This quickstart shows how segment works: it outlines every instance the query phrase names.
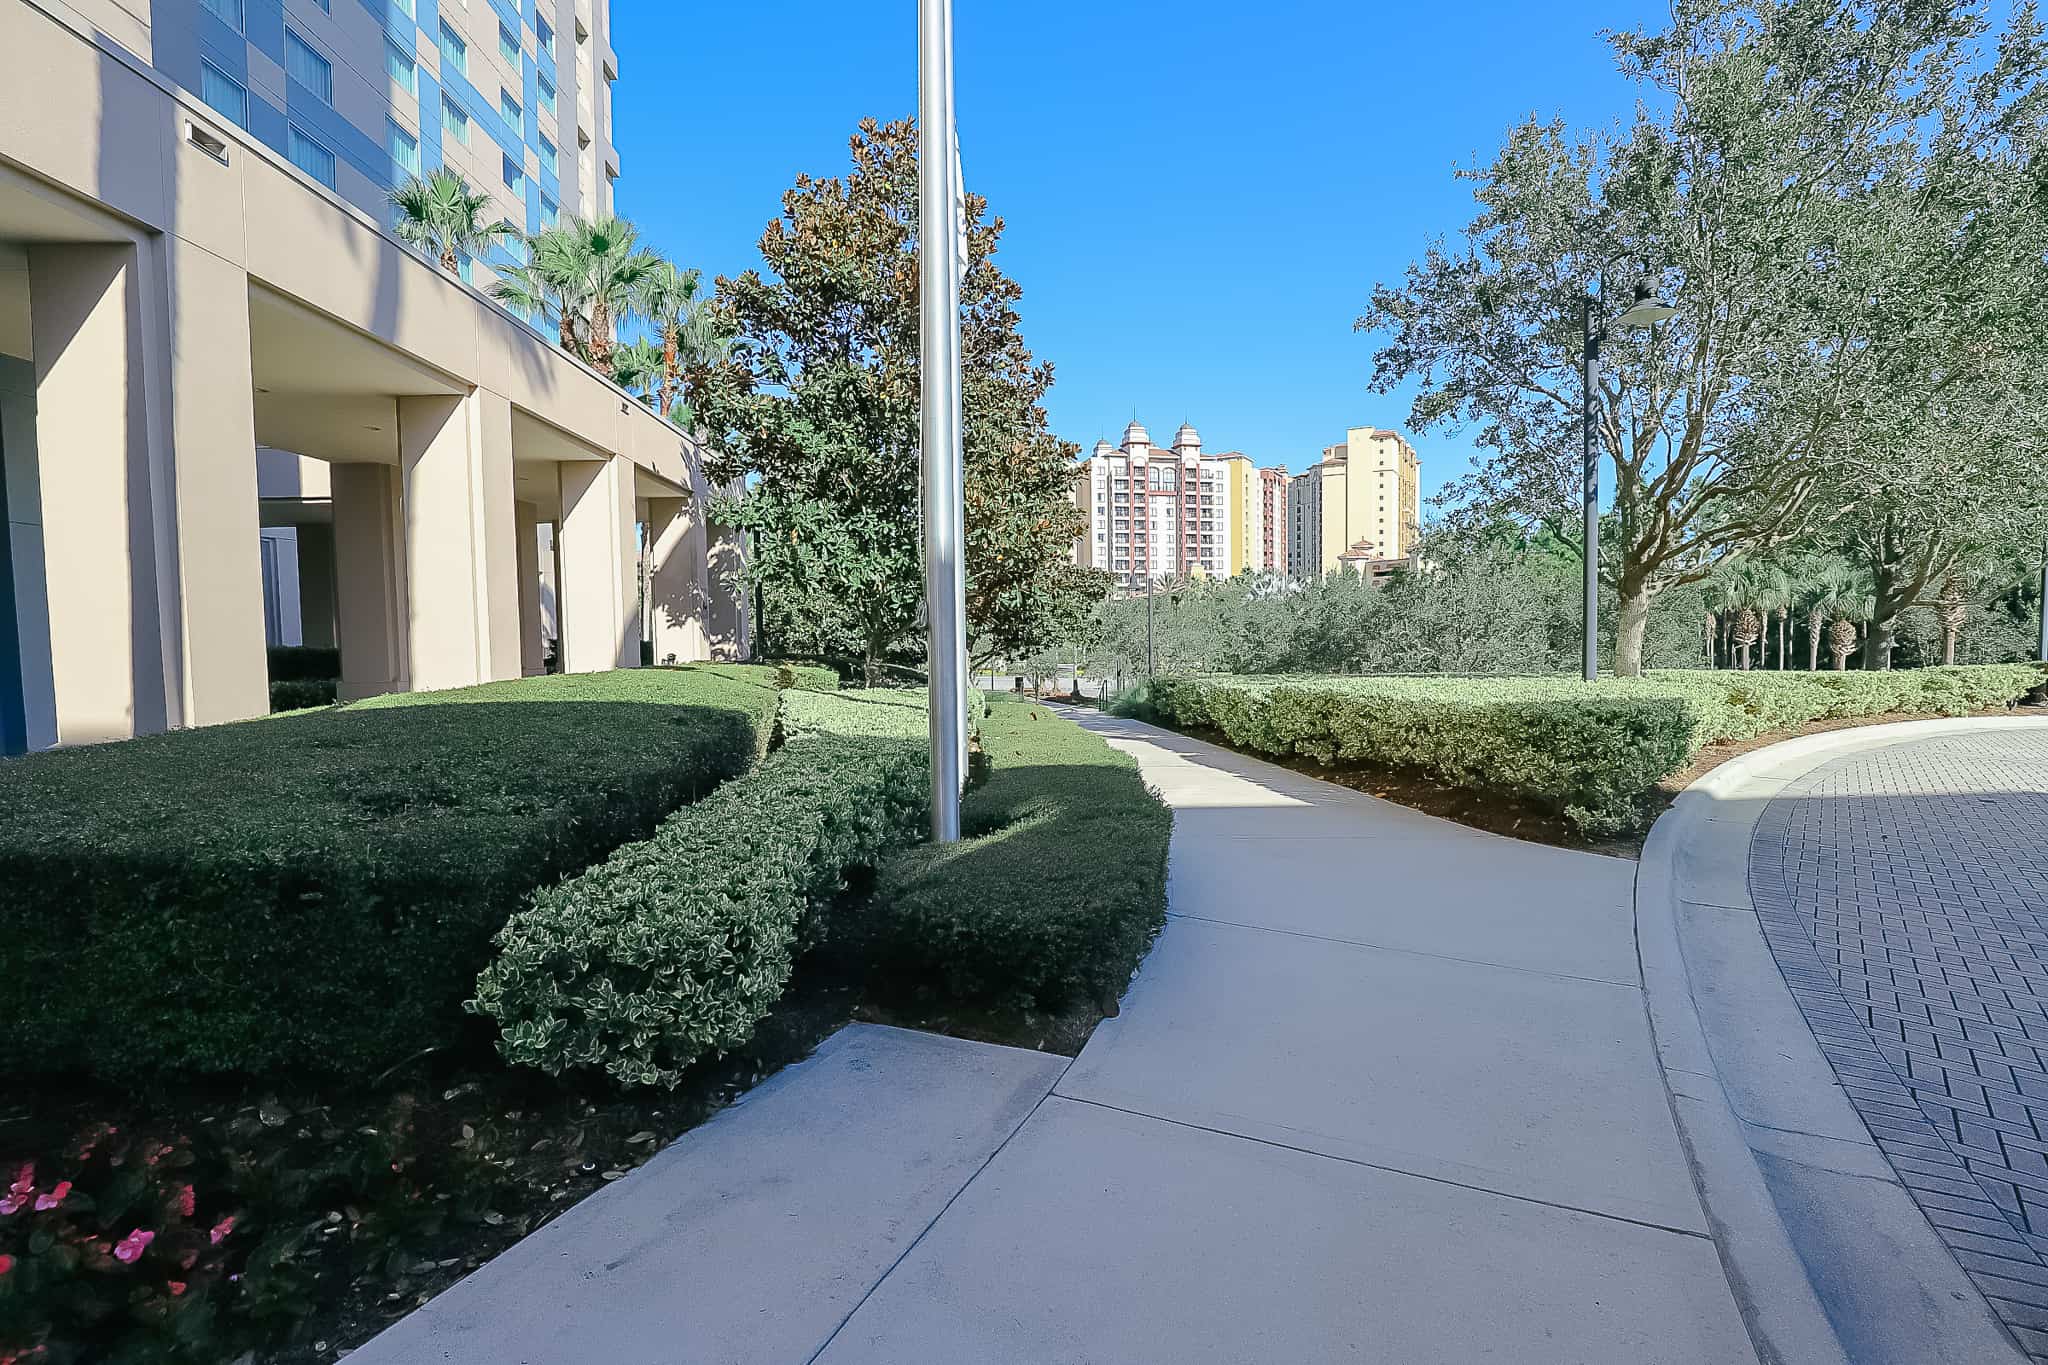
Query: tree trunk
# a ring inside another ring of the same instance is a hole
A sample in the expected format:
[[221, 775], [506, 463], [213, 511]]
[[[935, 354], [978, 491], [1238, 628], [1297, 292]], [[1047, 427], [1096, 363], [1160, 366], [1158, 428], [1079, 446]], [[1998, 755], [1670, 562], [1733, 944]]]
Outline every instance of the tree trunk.
[[1855, 648], [1857, 632], [1854, 624], [1846, 620], [1836, 620], [1831, 627], [1829, 641], [1834, 671], [1845, 671], [1848, 658]]
[[1939, 612], [1943, 634], [1944, 664], [1950, 666], [1955, 664], [1959, 635], [1967, 616], [1967, 606], [1961, 575], [1952, 568], [1945, 577], [1940, 601]]
[[1712, 669], [1715, 664], [1715, 638], [1717, 623], [1717, 614], [1710, 610], [1706, 613], [1705, 650], [1707, 668]]
[[603, 372], [610, 373], [611, 335], [611, 323], [609, 307], [604, 299], [598, 298], [592, 301], [588, 361]]
[[440, 259], [442, 267], [451, 274], [459, 276], [460, 263], [458, 254], [452, 249], [444, 249]]
[[1817, 608], [1809, 611], [1807, 615], [1807, 625], [1809, 633], [1809, 671], [1818, 671], [1824, 613]]
[[1777, 610], [1779, 633], [1778, 671], [1787, 670], [1791, 616], [1789, 607], [1780, 606]]
[[1614, 670], [1619, 677], [1640, 677], [1643, 671], [1642, 659], [1651, 595], [1645, 587], [1623, 584], [1620, 588]]
[[672, 327], [663, 327], [663, 365], [659, 387], [659, 412], [666, 419], [672, 406], [679, 373], [679, 350], [676, 330]]

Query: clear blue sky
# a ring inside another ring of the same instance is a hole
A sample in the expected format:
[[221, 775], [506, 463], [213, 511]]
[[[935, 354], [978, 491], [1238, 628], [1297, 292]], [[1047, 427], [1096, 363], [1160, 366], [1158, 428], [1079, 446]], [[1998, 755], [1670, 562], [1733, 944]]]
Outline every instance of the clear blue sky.
[[[1086, 447], [1101, 433], [1114, 439], [1135, 408], [1158, 439], [1191, 418], [1211, 451], [1242, 448], [1261, 462], [1301, 469], [1350, 425], [1405, 426], [1408, 398], [1369, 392], [1371, 339], [1350, 330], [1375, 281], [1395, 279], [1433, 236], [1453, 232], [1472, 216], [1470, 193], [1451, 171], [1490, 158], [1510, 124], [1531, 113], [1584, 125], [1627, 121], [1636, 95], [1616, 73], [1598, 30], [1656, 21], [1659, 8], [1642, 0], [1597, 0], [1571, 7], [1484, 0], [1384, 7], [1341, 0], [1147, 2], [957, 0], [957, 80], [965, 177], [1009, 223], [1001, 263], [1023, 286], [1024, 337], [1059, 373], [1049, 406], [1056, 431]], [[613, 0], [614, 43], [622, 60], [614, 117], [623, 163], [619, 205], [663, 252], [712, 276], [758, 264], [755, 243], [796, 173], [840, 174], [857, 120], [915, 113], [916, 7], [913, 0], [790, 0], [777, 4], [679, 4], [674, 0]], [[1464, 470], [1470, 450], [1462, 436], [1420, 439], [1426, 494]]]

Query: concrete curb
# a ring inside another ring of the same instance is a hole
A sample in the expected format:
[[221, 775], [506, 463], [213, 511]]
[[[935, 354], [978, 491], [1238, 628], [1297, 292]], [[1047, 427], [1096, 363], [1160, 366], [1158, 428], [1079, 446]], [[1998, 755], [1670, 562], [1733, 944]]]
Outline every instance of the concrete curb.
[[1943, 735], [2048, 725], [2041, 720], [1994, 718], [1891, 723], [1797, 738], [1729, 761], [1689, 787], [1652, 829], [1639, 866], [1635, 897], [1638, 950], [1652, 1034], [1675, 1120], [1722, 1262], [1762, 1365], [1919, 1365], [1932, 1360], [2012, 1364], [2026, 1358], [1905, 1189], [1847, 1098], [1788, 987], [1749, 898], [1748, 867], [1751, 836], [1768, 803], [1799, 777], [1842, 755]]

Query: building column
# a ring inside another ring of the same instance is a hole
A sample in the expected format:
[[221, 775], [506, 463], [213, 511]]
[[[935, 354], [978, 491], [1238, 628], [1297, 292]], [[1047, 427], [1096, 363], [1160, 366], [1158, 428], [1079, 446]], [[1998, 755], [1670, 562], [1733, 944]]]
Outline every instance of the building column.
[[511, 417], [509, 401], [481, 388], [465, 396], [404, 396], [397, 401], [403, 493], [410, 677], [414, 690], [436, 690], [520, 677], [518, 574], [514, 529]]
[[183, 685], [183, 725], [203, 725], [263, 715], [269, 711], [249, 311], [247, 271], [199, 248], [169, 239], [170, 423], [174, 474]]
[[638, 634], [634, 617], [635, 591], [634, 558], [635, 494], [633, 465], [617, 456], [603, 460], [564, 462], [559, 467], [563, 512], [556, 537], [560, 566], [558, 610], [561, 632], [561, 667], [563, 672], [591, 672], [638, 665]]
[[0, 355], [0, 756], [53, 745], [56, 738], [46, 599], [42, 585], [44, 564], [36, 458], [35, 374], [31, 362]]
[[722, 660], [743, 660], [752, 656], [750, 613], [746, 599], [744, 533], [731, 527], [707, 526], [706, 620], [711, 657]]
[[28, 720], [30, 745], [94, 742], [161, 730], [170, 722], [160, 603], [146, 382], [144, 272], [140, 249], [127, 245], [36, 245], [29, 254], [34, 371], [38, 520], [42, 530], [42, 561], [24, 590], [45, 602], [49, 647], [50, 712]]
[[656, 664], [698, 662], [711, 658], [705, 618], [706, 547], [702, 519], [694, 515], [690, 498], [648, 498], [649, 533], [653, 548], [651, 583], [653, 654]]
[[514, 526], [518, 587], [520, 665], [522, 676], [536, 676], [546, 672], [541, 599], [542, 582], [537, 507], [532, 503], [519, 501], [514, 503]]
[[297, 527], [299, 602], [303, 644], [308, 647], [333, 648], [336, 643], [334, 616], [336, 594], [333, 527], [327, 524], [305, 523]]
[[342, 701], [408, 689], [409, 682], [404, 546], [400, 472], [396, 467], [376, 464], [335, 464], [331, 471], [336, 642], [340, 652]]

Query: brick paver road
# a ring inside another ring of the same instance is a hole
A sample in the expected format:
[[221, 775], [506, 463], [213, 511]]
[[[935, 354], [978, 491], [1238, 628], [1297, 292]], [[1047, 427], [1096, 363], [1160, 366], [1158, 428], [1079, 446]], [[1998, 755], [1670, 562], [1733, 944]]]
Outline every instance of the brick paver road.
[[1815, 769], [1772, 801], [1754, 833], [1750, 862], [1751, 895], [1781, 968], [1834, 1069], [1902, 1181], [2019, 1340], [2036, 1359], [2048, 1361], [2048, 735], [1996, 731], [1907, 742], [1847, 756]]

